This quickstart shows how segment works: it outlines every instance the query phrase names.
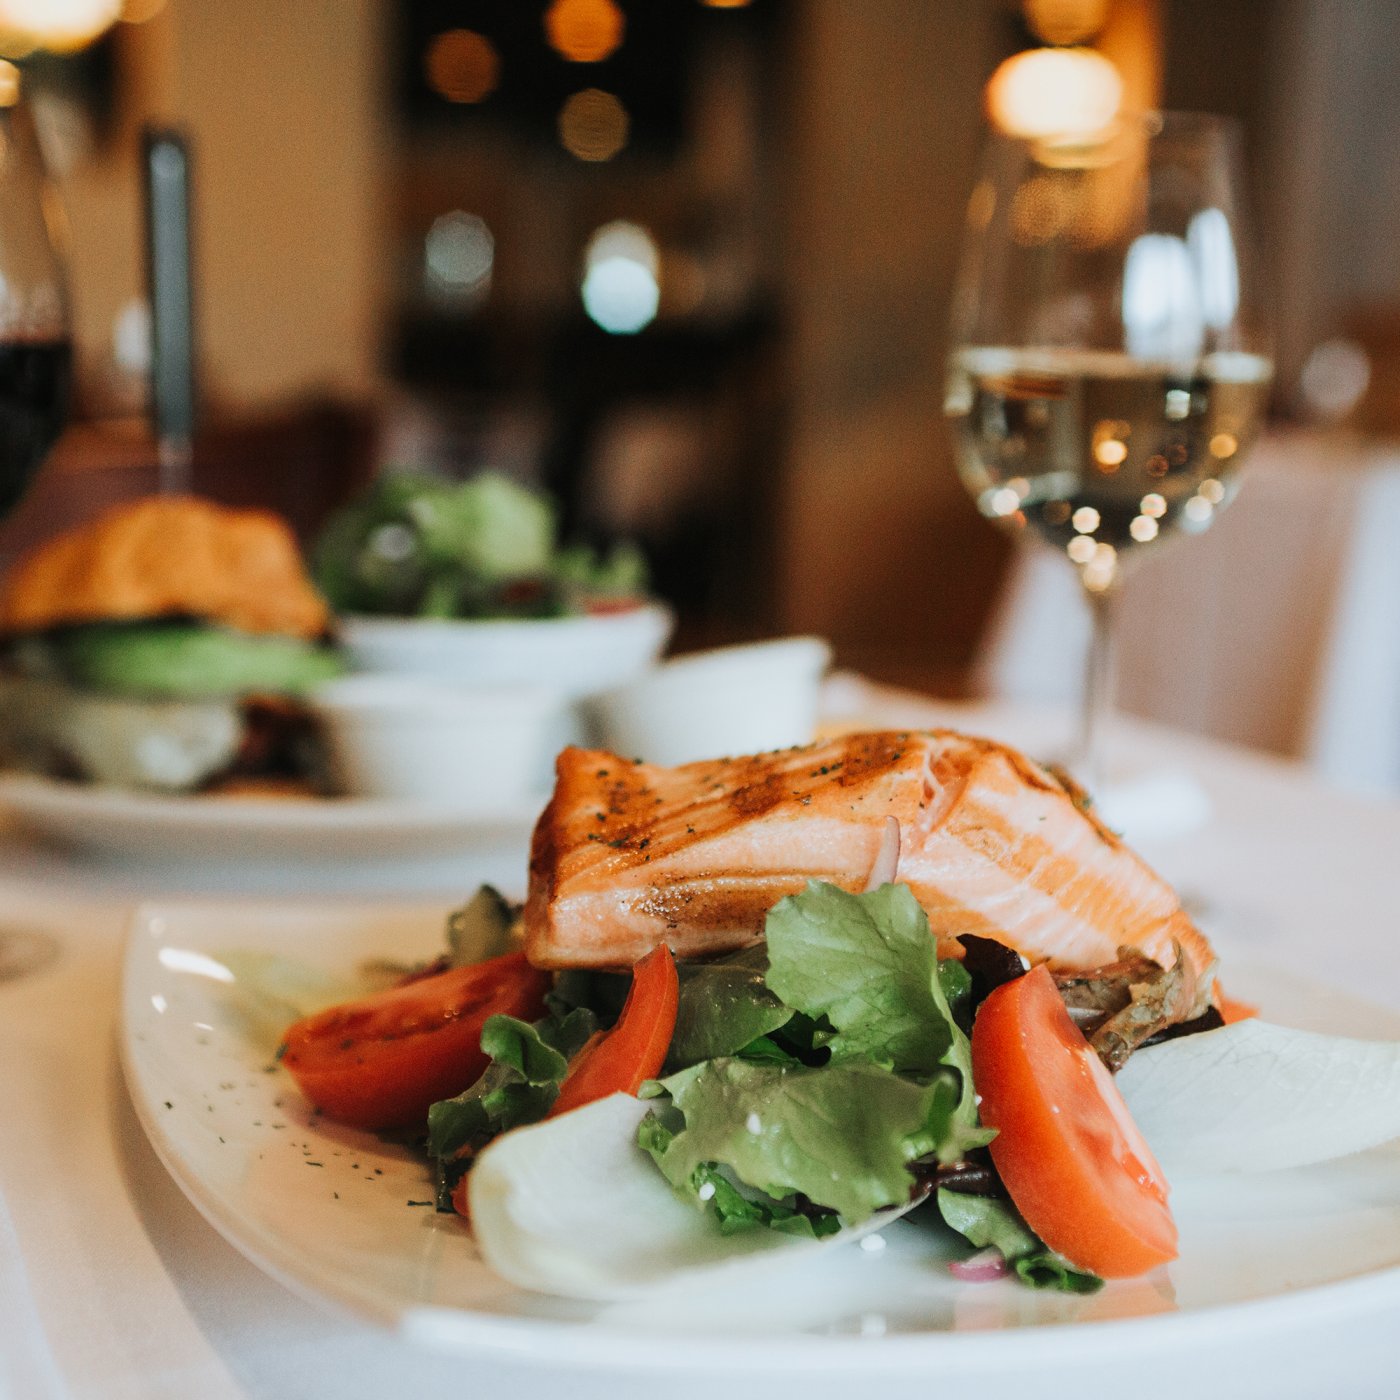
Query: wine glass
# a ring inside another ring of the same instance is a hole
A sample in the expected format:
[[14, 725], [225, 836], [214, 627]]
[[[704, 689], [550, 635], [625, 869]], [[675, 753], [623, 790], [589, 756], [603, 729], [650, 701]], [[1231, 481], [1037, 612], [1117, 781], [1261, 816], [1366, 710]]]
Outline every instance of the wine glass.
[[[25, 492], [68, 418], [72, 360], [69, 305], [64, 261], [55, 228], [57, 211], [29, 110], [19, 98], [12, 68], [0, 80], [0, 519], [9, 514]], [[55, 947], [47, 934], [31, 929], [0, 928], [0, 981], [21, 976], [49, 958]]]
[[1075, 566], [1093, 615], [1079, 743], [1071, 765], [1091, 788], [1100, 780], [1099, 734], [1112, 694], [1113, 605], [1126, 571], [1173, 532], [1200, 533], [1235, 496], [1239, 467], [1265, 414], [1272, 371], [1255, 259], [1242, 213], [1236, 127], [1225, 118], [1163, 111], [1127, 118], [1093, 137], [990, 138], [969, 207], [954, 312], [945, 411], [953, 428], [961, 477], [983, 514], [1015, 532], [1032, 530]]

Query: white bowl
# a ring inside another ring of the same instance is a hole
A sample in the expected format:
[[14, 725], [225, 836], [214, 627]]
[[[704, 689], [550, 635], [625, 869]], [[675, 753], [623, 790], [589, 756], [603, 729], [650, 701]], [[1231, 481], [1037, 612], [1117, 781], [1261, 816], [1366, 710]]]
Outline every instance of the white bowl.
[[561, 694], [537, 687], [460, 688], [411, 677], [352, 675], [317, 686], [309, 701], [324, 719], [335, 776], [344, 792], [364, 797], [405, 798], [453, 806], [461, 811], [501, 811], [533, 796], [544, 797], [555, 735], [567, 702]]
[[554, 619], [478, 621], [351, 616], [341, 619], [341, 636], [355, 670], [406, 675], [477, 687], [542, 686], [575, 700], [624, 683], [651, 667], [664, 649], [674, 623], [666, 606], [651, 603], [620, 611]]
[[828, 643], [816, 637], [795, 637], [694, 653], [675, 658], [638, 679], [598, 697], [593, 706], [606, 743], [617, 752], [656, 763], [670, 765], [729, 755], [760, 752], [810, 742], [816, 727], [821, 679], [832, 659]]

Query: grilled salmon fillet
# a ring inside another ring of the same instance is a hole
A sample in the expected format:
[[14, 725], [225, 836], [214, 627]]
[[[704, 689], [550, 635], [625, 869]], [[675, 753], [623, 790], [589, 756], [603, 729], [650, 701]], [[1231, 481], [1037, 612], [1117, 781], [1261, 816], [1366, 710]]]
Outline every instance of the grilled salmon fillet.
[[942, 955], [957, 954], [959, 935], [976, 934], [1009, 944], [1030, 959], [1073, 971], [1110, 962], [1128, 945], [1170, 967], [1179, 947], [1203, 975], [1214, 961], [1213, 950], [1184, 914], [1172, 889], [1095, 818], [1081, 793], [1011, 748], [951, 731], [858, 733], [791, 750], [665, 768], [634, 762], [603, 751], [568, 748], [558, 758], [556, 789], [534, 832], [525, 923], [526, 953], [539, 967], [628, 967], [662, 941], [680, 958], [709, 957], [757, 942], [770, 906], [815, 877], [853, 891], [862, 889], [877, 857], [888, 816], [898, 819], [901, 839], [896, 879], [908, 884], [927, 912]]

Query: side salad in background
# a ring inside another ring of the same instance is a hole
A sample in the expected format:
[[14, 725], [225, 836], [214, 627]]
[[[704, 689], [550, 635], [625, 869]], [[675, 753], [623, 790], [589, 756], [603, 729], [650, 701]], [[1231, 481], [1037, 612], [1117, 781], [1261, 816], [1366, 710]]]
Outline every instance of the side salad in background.
[[335, 608], [341, 613], [453, 619], [550, 618], [625, 607], [645, 601], [648, 577], [644, 558], [637, 547], [623, 542], [601, 552], [585, 544], [561, 545], [556, 508], [547, 497], [492, 471], [460, 483], [415, 472], [396, 470], [384, 475], [360, 498], [343, 508], [327, 525], [314, 549], [313, 566], [317, 583]]

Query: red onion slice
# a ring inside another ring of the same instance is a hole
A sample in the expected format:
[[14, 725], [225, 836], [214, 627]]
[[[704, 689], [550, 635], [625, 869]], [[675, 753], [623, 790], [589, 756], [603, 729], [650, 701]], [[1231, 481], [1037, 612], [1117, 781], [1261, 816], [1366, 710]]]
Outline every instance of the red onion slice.
[[895, 881], [900, 852], [900, 829], [898, 820], [891, 816], [886, 818], [880, 845], [866, 882], [863, 892], [867, 893]]
[[993, 1247], [989, 1247], [963, 1260], [951, 1262], [948, 1266], [949, 1272], [963, 1282], [989, 1282], [1005, 1276], [1008, 1270], [1005, 1260], [999, 1251]]

